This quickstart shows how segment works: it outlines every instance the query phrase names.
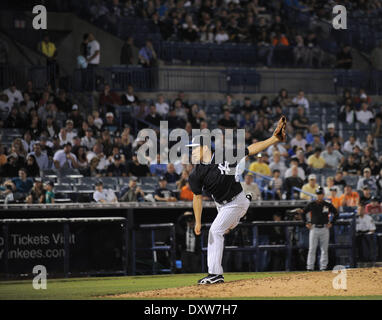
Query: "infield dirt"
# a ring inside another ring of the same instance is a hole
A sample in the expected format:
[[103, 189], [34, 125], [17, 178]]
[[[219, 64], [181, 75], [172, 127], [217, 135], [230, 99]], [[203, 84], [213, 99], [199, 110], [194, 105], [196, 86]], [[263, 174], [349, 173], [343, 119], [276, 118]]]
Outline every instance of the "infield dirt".
[[200, 285], [145, 291], [120, 295], [108, 296], [118, 298], [178, 298], [182, 299], [187, 298], [229, 298], [262, 297], [301, 297], [324, 296], [357, 296], [382, 295], [382, 268], [369, 268], [365, 269], [346, 269], [346, 279], [347, 289], [333, 289], [333, 279], [338, 275], [331, 271], [289, 274], [268, 277], [261, 279], [252, 279], [232, 281], [220, 284], [200, 286]]

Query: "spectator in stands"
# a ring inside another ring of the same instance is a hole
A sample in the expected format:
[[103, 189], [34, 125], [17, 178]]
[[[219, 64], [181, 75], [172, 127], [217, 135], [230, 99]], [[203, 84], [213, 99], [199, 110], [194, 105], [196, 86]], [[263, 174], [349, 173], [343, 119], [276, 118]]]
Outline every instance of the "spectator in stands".
[[54, 100], [54, 104], [55, 104], [58, 110], [58, 111], [62, 112], [69, 113], [72, 109], [73, 104], [70, 99], [68, 99], [66, 91], [64, 89], [60, 89], [58, 95]]
[[258, 48], [257, 54], [258, 60], [264, 65], [268, 67], [271, 67], [273, 60], [274, 49], [271, 43], [270, 35], [269, 34], [265, 29], [261, 30], [261, 28], [258, 28], [257, 45], [257, 50]]
[[96, 140], [97, 139], [93, 138], [93, 131], [89, 126], [86, 130], [85, 135], [81, 140], [81, 145], [85, 147], [89, 150], [92, 150], [95, 144], [96, 144]]
[[321, 169], [325, 167], [326, 163], [325, 159], [321, 156], [322, 149], [319, 147], [317, 147], [316, 149], [315, 147], [314, 154], [310, 155], [307, 161], [308, 165], [313, 169]]
[[295, 38], [296, 43], [293, 49], [294, 67], [300, 66], [307, 66], [308, 58], [307, 49], [305, 46], [303, 37], [301, 35], [297, 35]]
[[356, 146], [360, 147], [360, 144], [354, 135], [351, 135], [348, 140], [344, 143], [343, 150], [345, 152], [349, 153], [353, 153], [354, 147]]
[[164, 177], [168, 183], [176, 183], [176, 181], [178, 181], [180, 177], [179, 176], [175, 171], [175, 169], [174, 164], [170, 163], [168, 163], [167, 166], [167, 171], [164, 175]]
[[135, 46], [133, 37], [129, 36], [127, 39], [124, 43], [121, 49], [120, 58], [120, 64], [123, 65], [138, 65], [139, 61], [139, 49]]
[[330, 142], [336, 142], [332, 140], [337, 140], [339, 137], [337, 133], [335, 131], [335, 124], [333, 123], [329, 123], [327, 127], [327, 130], [324, 136], [324, 140], [326, 144]]
[[43, 183], [41, 178], [38, 177], [34, 179], [34, 184], [29, 194], [26, 198], [26, 203], [30, 204], [35, 203], [44, 203], [45, 201], [45, 195], [46, 191], [44, 188]]
[[336, 66], [337, 69], [351, 69], [353, 60], [351, 52], [351, 47], [347, 45], [345, 45], [337, 55], [337, 59]]
[[144, 197], [145, 195], [141, 188], [137, 185], [138, 178], [134, 176], [132, 176], [129, 181], [129, 185], [121, 190], [120, 195], [121, 195], [119, 199], [120, 202], [142, 202], [144, 201]]
[[50, 115], [48, 115], [45, 121], [41, 127], [41, 131], [43, 132], [45, 131], [48, 135], [51, 138], [59, 133], [59, 128], [53, 117]]
[[370, 202], [372, 198], [372, 196], [370, 188], [367, 186], [363, 186], [360, 193], [360, 202], [366, 204]]
[[157, 66], [157, 55], [152, 44], [152, 42], [149, 38], [148, 40], [146, 40], [145, 46], [140, 49], [139, 54], [139, 62], [142, 66], [147, 67], [153, 67]]
[[307, 110], [309, 110], [309, 102], [306, 98], [303, 90], [299, 90], [298, 95], [292, 99], [292, 103], [298, 106], [302, 106]]
[[15, 153], [11, 153], [7, 158], [7, 163], [5, 163], [2, 167], [1, 174], [2, 172], [2, 177], [14, 177], [18, 175], [18, 172], [21, 167], [21, 165], [18, 161], [18, 155]]
[[93, 199], [98, 203], [114, 203], [118, 202], [118, 200], [113, 190], [109, 189], [104, 189], [103, 186], [103, 182], [101, 181], [97, 181], [97, 183], [95, 185], [95, 191], [93, 194]]
[[348, 124], [348, 125], [352, 125], [356, 120], [356, 112], [354, 107], [350, 98], [349, 98], [345, 100], [345, 104], [340, 107], [339, 114], [339, 119], [340, 121]]
[[128, 175], [131, 176], [135, 176], [139, 177], [150, 176], [150, 170], [148, 166], [144, 164], [140, 164], [136, 153], [133, 153], [132, 156], [132, 160], [128, 162]]
[[278, 96], [274, 99], [273, 104], [274, 105], [279, 105], [283, 108], [285, 108], [291, 105], [292, 104], [292, 100], [290, 99], [288, 95], [288, 91], [284, 88], [280, 90]]
[[330, 194], [331, 195], [327, 196], [330, 200], [333, 206], [334, 206], [338, 211], [341, 206], [341, 199], [338, 195], [338, 188], [335, 186], [331, 186], [329, 190], [330, 190]]
[[73, 143], [73, 139], [77, 134], [75, 130], [74, 131], [74, 126], [73, 121], [69, 119], [69, 120], [66, 121], [66, 126], [60, 130], [59, 136], [60, 140], [60, 144], [63, 145], [69, 142], [70, 143], [72, 144]]
[[226, 129], [233, 129], [237, 128], [237, 124], [235, 120], [232, 119], [231, 114], [229, 110], [225, 110], [223, 114], [223, 116], [218, 122], [218, 127], [223, 130]]
[[157, 113], [155, 105], [151, 105], [149, 110], [149, 114], [145, 117], [145, 121], [146, 121], [155, 126], [158, 127], [160, 126], [160, 121], [162, 120], [161, 116]]
[[34, 156], [29, 154], [26, 159], [25, 168], [26, 172], [28, 177], [35, 177], [40, 176], [40, 170], [38, 165]]
[[258, 153], [257, 156], [257, 161], [252, 162], [249, 167], [249, 171], [250, 171], [261, 174], [262, 175], [271, 176], [271, 171], [267, 163], [265, 163], [264, 157], [262, 153]]
[[38, 44], [38, 51], [39, 51], [44, 55], [46, 59], [46, 63], [48, 70], [49, 78], [49, 82], [52, 84], [55, 89], [56, 86], [56, 81], [58, 80], [59, 76], [59, 66], [57, 62], [57, 56], [58, 52], [56, 47], [55, 45], [50, 39], [49, 35], [46, 32], [45, 34], [42, 41]]
[[379, 202], [377, 197], [373, 197], [369, 200], [371, 201], [365, 206], [365, 213], [368, 214], [382, 214], [382, 207], [380, 203]]
[[45, 192], [45, 196], [44, 203], [51, 204], [55, 203], [55, 193], [53, 192], [54, 186], [54, 182], [52, 181], [47, 181], [44, 186]]
[[[315, 192], [319, 185], [317, 184], [316, 179], [316, 175], [314, 174], [310, 174], [308, 177], [308, 183], [307, 183], [302, 187], [302, 191], [304, 191], [305, 192], [300, 192], [300, 199], [307, 200], [311, 200], [315, 199]], [[310, 194], [305, 194], [308, 193]]]
[[344, 179], [343, 178], [343, 172], [340, 170], [338, 170], [335, 175], [334, 178], [334, 185], [339, 187], [340, 188], [339, 192], [343, 192], [346, 185], [346, 183]]
[[76, 156], [72, 153], [71, 154], [72, 144], [69, 142], [67, 142], [62, 150], [58, 150], [54, 155], [53, 162], [54, 160], [54, 165], [56, 169], [71, 168], [78, 168], [78, 165]]
[[229, 40], [229, 36], [225, 29], [224, 28], [220, 28], [216, 33], [214, 39], [217, 44], [221, 44], [228, 41]]
[[244, 114], [244, 117], [240, 120], [239, 124], [239, 128], [241, 129], [245, 129], [246, 131], [246, 132], [250, 133], [253, 129], [255, 125], [255, 123], [254, 118], [253, 118], [251, 113], [246, 111]]
[[272, 171], [272, 179], [269, 183], [268, 186], [269, 190], [273, 191], [275, 194], [275, 199], [280, 200], [282, 199], [282, 193], [283, 181], [281, 177], [280, 176], [280, 170], [276, 169], [275, 169], [273, 170]]
[[351, 185], [346, 185], [344, 189], [344, 193], [340, 196], [341, 202], [341, 207], [342, 205], [344, 211], [348, 209], [350, 206], [350, 210], [352, 210], [352, 207], [357, 207], [360, 201], [360, 199], [359, 195], [357, 192], [353, 191]]
[[347, 175], [360, 175], [361, 173], [361, 169], [358, 163], [355, 162], [354, 155], [352, 154], [350, 154], [344, 163], [343, 163], [341, 168], [344, 174]]
[[134, 88], [130, 83], [127, 87], [127, 92], [124, 94], [122, 94], [121, 99], [123, 105], [131, 106], [132, 105], [136, 106], [139, 104], [139, 100], [134, 91]]
[[127, 171], [126, 166], [122, 163], [122, 159], [120, 154], [116, 154], [115, 156], [114, 154], [114, 162], [110, 164], [107, 168], [107, 174], [108, 176], [121, 177], [121, 176], [126, 177], [127, 175]]
[[373, 194], [376, 195], [377, 191], [377, 187], [375, 179], [371, 176], [371, 171], [368, 167], [363, 170], [363, 177], [360, 177], [357, 183], [357, 190], [363, 190], [364, 187], [368, 187]]
[[326, 179], [326, 186], [324, 187], [324, 191], [325, 197], [329, 197], [331, 193], [330, 190], [334, 185], [334, 177], [330, 176], [329, 175]]
[[379, 42], [378, 46], [373, 49], [370, 57], [373, 68], [374, 69], [380, 71], [382, 71], [382, 41], [379, 41]]
[[197, 39], [198, 41], [198, 30], [197, 26], [193, 23], [192, 18], [192, 16], [188, 15], [187, 15], [185, 19], [185, 22], [182, 27], [181, 36], [183, 41], [188, 42], [195, 42]]
[[73, 122], [73, 126], [78, 130], [82, 125], [84, 119], [83, 118], [79, 111], [79, 108], [77, 104], [74, 104], [72, 107], [71, 112], [68, 116], [68, 120], [72, 120]]
[[18, 177], [13, 178], [4, 182], [4, 186], [10, 186], [10, 190], [11, 192], [9, 195], [9, 201], [20, 201], [25, 199], [28, 195], [33, 186], [33, 181], [32, 179], [27, 177], [27, 173], [25, 168], [21, 168], [18, 172]]
[[193, 193], [190, 188], [189, 182], [187, 181], [185, 185], [181, 188], [180, 194], [179, 196], [180, 200], [187, 201], [193, 201]]
[[174, 193], [170, 190], [167, 187], [167, 182], [166, 180], [163, 176], [159, 178], [159, 188], [156, 189], [154, 197], [155, 200], [161, 202], [176, 202], [177, 200]]
[[24, 123], [21, 117], [19, 112], [18, 107], [14, 106], [11, 110], [7, 118], [4, 123], [4, 127], [7, 128], [20, 128], [24, 127]]
[[[91, 126], [96, 132], [100, 131], [103, 124], [103, 120], [101, 119], [99, 111], [95, 110], [93, 110], [91, 119], [88, 116], [88, 121], [90, 128]], [[93, 127], [94, 125], [95, 127], [94, 129]]]
[[261, 200], [261, 193], [256, 183], [254, 183], [254, 175], [250, 172], [245, 175], [244, 180], [241, 184], [245, 194], [250, 194], [252, 198], [252, 202], [253, 201]]
[[110, 133], [114, 134], [115, 132], [118, 128], [118, 124], [112, 112], [107, 112], [105, 116], [106, 121], [104, 123], [101, 128], [102, 133], [106, 131]]
[[333, 149], [333, 145], [330, 141], [326, 146], [326, 150], [323, 151], [321, 155], [325, 162], [325, 166], [326, 168], [337, 169], [342, 161], [343, 157], [343, 155], [338, 151]]
[[165, 99], [163, 94], [159, 94], [157, 100], [156, 104], [155, 102], [156, 109], [158, 114], [163, 118], [167, 117], [168, 111], [169, 113], [169, 108], [170, 108], [167, 102], [165, 102]]
[[291, 145], [292, 147], [297, 146], [297, 147], [303, 149], [301, 150], [305, 150], [305, 149], [307, 142], [303, 137], [303, 135], [301, 131], [297, 131], [295, 136], [291, 141]]
[[370, 96], [367, 95], [365, 89], [360, 87], [358, 96], [354, 97], [354, 104], [357, 109], [361, 109], [360, 108], [362, 104], [363, 103], [367, 103], [369, 106], [372, 102]]
[[358, 213], [356, 224], [356, 245], [358, 256], [358, 261], [363, 262], [375, 262], [376, 258], [376, 248], [374, 243], [376, 227], [373, 218], [369, 215], [365, 215], [365, 203], [359, 203], [357, 210], [357, 215]]
[[283, 178], [285, 173], [285, 172], [287, 169], [287, 168], [284, 161], [281, 157], [281, 153], [278, 151], [274, 151], [273, 154], [273, 159], [270, 164], [269, 167], [272, 172], [277, 169], [278, 170], [280, 171], [280, 174]]
[[93, 33], [89, 33], [88, 36], [87, 49], [87, 53], [86, 60], [88, 64], [87, 69], [91, 69], [98, 66], [100, 63], [101, 52], [101, 48], [99, 43], [96, 39]]
[[[227, 110], [231, 112], [235, 112], [233, 111], [237, 108], [236, 107], [233, 101], [232, 95], [228, 94], [227, 94], [225, 98], [225, 102], [222, 105], [221, 111], [222, 109], [223, 113], [226, 109]], [[251, 101], [250, 100], [249, 97], [247, 100]], [[245, 104], [245, 101], [244, 102]], [[248, 102], [247, 103], [248, 105]], [[254, 110], [254, 107], [253, 108]]]
[[300, 162], [298, 158], [294, 157], [295, 158], [290, 159], [290, 166], [286, 171], [284, 177], [286, 178], [291, 176], [292, 174], [292, 169], [294, 166], [298, 167], [298, 176], [304, 181], [306, 177], [305, 175], [305, 171], [301, 165], [300, 166]]
[[99, 100], [99, 104], [103, 106], [110, 106], [117, 105], [121, 105], [122, 102], [120, 96], [115, 92], [111, 91], [111, 88], [109, 84], [105, 84], [104, 89], [100, 95]]
[[373, 113], [368, 109], [368, 104], [366, 103], [362, 103], [361, 106], [361, 110], [357, 111], [356, 114], [356, 118], [358, 122], [360, 122], [365, 125], [369, 125], [371, 119], [375, 118], [374, 117]]
[[292, 194], [294, 199], [298, 198], [298, 193], [292, 189], [295, 187], [299, 189], [303, 187], [304, 181], [299, 177], [298, 173], [299, 168], [295, 165], [290, 169], [291, 175], [285, 178], [284, 183], [284, 189], [286, 192], [286, 197], [288, 200], [292, 199]]

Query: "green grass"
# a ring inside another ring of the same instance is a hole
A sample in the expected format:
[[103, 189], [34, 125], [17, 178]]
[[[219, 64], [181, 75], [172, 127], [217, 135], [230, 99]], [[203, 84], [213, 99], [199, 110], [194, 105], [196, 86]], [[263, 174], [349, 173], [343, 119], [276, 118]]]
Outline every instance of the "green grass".
[[[72, 299], [76, 300], [87, 299], [100, 299], [99, 296], [111, 295], [141, 291], [175, 287], [195, 285], [197, 280], [201, 278], [205, 274], [179, 274], [175, 275], [138, 276], [130, 277], [75, 278], [71, 279], [48, 279], [46, 290], [35, 290], [32, 286], [32, 280], [12, 281], [6, 281], [0, 282], [0, 300], [37, 300], [41, 299], [46, 300], [61, 300]], [[286, 273], [229, 273], [225, 274], [225, 281], [231, 281], [245, 279], [264, 278], [264, 277], [284, 275]], [[382, 296], [369, 296], [365, 297], [307, 297], [287, 298], [290, 299], [382, 299]], [[252, 299], [264, 299], [259, 296]]]

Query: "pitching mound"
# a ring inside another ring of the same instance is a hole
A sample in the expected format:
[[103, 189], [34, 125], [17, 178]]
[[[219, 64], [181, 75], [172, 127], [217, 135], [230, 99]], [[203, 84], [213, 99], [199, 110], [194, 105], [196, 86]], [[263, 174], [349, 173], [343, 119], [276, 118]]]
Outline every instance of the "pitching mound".
[[382, 295], [382, 268], [370, 268], [366, 269], [347, 269], [347, 289], [333, 289], [333, 279], [338, 275], [330, 271], [293, 274], [256, 279], [242, 280], [228, 282], [221, 284], [201, 286], [199, 285], [184, 287], [146, 291], [112, 296], [118, 298], [192, 298], [223, 298], [266, 297], [282, 297], [327, 296], [351, 296]]

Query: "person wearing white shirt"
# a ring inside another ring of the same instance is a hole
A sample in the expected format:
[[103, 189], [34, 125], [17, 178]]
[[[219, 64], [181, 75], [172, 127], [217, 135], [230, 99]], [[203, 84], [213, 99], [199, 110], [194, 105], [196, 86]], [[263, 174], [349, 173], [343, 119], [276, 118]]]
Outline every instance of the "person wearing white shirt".
[[269, 166], [272, 172], [277, 169], [278, 170], [280, 171], [280, 176], [284, 177], [285, 172], [287, 169], [287, 168], [284, 162], [281, 158], [280, 152], [279, 151], [275, 151], [273, 154], [273, 162], [272, 160]]
[[88, 150], [92, 150], [95, 144], [96, 144], [96, 140], [97, 139], [93, 138], [93, 131], [91, 128], [87, 128], [86, 133], [85, 131], [85, 135], [81, 140], [81, 145], [86, 147]]
[[40, 170], [44, 170], [49, 168], [49, 159], [46, 153], [42, 152], [40, 143], [38, 142], [33, 145], [33, 150], [35, 150], [27, 155], [33, 155], [35, 158]]
[[333, 149], [333, 145], [330, 141], [327, 145], [326, 150], [322, 152], [321, 156], [325, 161], [325, 166], [330, 168], [335, 169], [339, 166], [343, 157], [343, 155], [338, 151]]
[[66, 145], [65, 143], [64, 149], [56, 151], [53, 158], [55, 168], [57, 169], [68, 168], [78, 168], [78, 165], [77, 158], [74, 154], [70, 152], [72, 148], [71, 144], [67, 143]]
[[297, 164], [292, 164], [291, 167], [286, 170], [284, 176], [285, 179], [292, 176], [292, 168], [293, 166], [297, 166], [298, 171], [298, 172], [297, 176], [303, 180], [304, 182], [306, 175], [305, 177], [305, 173], [304, 170], [300, 167], [298, 167]]
[[8, 104], [12, 107], [14, 103], [19, 103], [22, 101], [24, 101], [24, 99], [20, 90], [17, 89], [15, 84], [13, 83], [8, 89], [4, 90], [4, 95], [5, 93], [8, 97]]
[[98, 203], [114, 203], [118, 202], [117, 198], [113, 190], [109, 189], [105, 189], [104, 190], [102, 181], [98, 181], [96, 184], [96, 190], [93, 194], [93, 199]]
[[158, 102], [154, 105], [156, 105], [157, 113], [158, 113], [163, 117], [167, 117], [167, 115], [169, 111], [169, 106], [165, 101], [164, 97], [161, 93], [158, 97]]
[[375, 233], [376, 227], [373, 218], [369, 215], [365, 213], [365, 204], [361, 202], [358, 206], [358, 215], [356, 221], [356, 244], [357, 250], [359, 254], [359, 261], [364, 262], [375, 262], [376, 258]]
[[97, 168], [97, 169], [101, 171], [106, 169], [110, 164], [110, 163], [106, 156], [103, 152], [103, 145], [100, 143], [96, 143], [93, 148], [93, 151], [89, 151], [86, 156], [88, 162], [90, 163], [93, 158], [96, 157], [100, 160], [98, 165]]
[[247, 173], [244, 178], [244, 180], [241, 184], [245, 194], [250, 194], [252, 198], [252, 202], [253, 201], [261, 200], [261, 193], [256, 183], [254, 183], [254, 177], [252, 173]]
[[291, 147], [298, 146], [296, 147], [301, 148], [305, 151], [305, 148], [307, 143], [306, 139], [304, 139], [302, 134], [299, 130], [291, 141]]
[[366, 103], [362, 103], [361, 108], [361, 110], [356, 112], [356, 115], [357, 121], [362, 123], [363, 124], [368, 125], [370, 121], [374, 116], [372, 112], [369, 110], [368, 109], [368, 104]]
[[304, 97], [304, 92], [301, 90], [300, 90], [297, 96], [292, 99], [292, 103], [296, 105], [302, 105], [307, 111], [309, 108], [309, 104], [308, 100]]
[[222, 29], [221, 28], [215, 36], [215, 42], [219, 44], [220, 44], [229, 40], [229, 37], [227, 33]]
[[69, 142], [69, 143], [73, 144], [73, 138], [78, 135], [77, 134], [76, 132], [73, 128], [74, 125], [72, 120], [68, 120], [67, 119], [65, 128], [61, 129], [59, 134], [60, 144], [63, 145]]
[[88, 54], [86, 58], [86, 59], [88, 63], [88, 67], [91, 66], [98, 66], [100, 63], [100, 46], [99, 42], [95, 39], [95, 36], [91, 33], [89, 33], [88, 38], [87, 50]]
[[361, 147], [359, 142], [356, 140], [355, 136], [350, 136], [348, 141], [345, 142], [343, 147], [343, 151], [349, 153], [353, 153], [353, 149], [356, 145], [357, 146]]

